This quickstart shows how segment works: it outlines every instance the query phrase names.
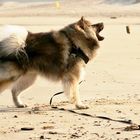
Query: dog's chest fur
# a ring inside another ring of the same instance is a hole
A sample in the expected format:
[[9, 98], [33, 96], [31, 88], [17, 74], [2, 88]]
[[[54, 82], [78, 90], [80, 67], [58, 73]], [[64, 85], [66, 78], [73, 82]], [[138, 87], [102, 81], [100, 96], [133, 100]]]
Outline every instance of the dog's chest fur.
[[85, 67], [81, 67], [80, 72], [80, 78], [79, 82], [84, 80], [86, 72], [85, 74]]

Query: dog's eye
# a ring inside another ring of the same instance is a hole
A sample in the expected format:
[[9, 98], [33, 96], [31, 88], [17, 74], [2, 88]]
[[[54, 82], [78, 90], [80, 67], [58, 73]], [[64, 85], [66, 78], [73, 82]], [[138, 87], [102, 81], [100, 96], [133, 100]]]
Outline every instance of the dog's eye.
[[86, 28], [82, 25], [79, 27], [84, 30]]

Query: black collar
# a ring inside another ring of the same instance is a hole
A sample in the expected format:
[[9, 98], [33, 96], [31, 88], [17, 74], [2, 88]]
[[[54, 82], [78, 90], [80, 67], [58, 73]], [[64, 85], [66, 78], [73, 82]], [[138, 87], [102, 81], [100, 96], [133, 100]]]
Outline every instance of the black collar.
[[70, 43], [72, 47], [72, 49], [70, 51], [70, 55], [74, 54], [76, 58], [77, 57], [80, 57], [82, 59], [84, 59], [82, 60], [86, 63], [84, 64], [87, 64], [89, 60], [89, 57], [78, 47], [76, 45], [71, 39], [67, 33], [66, 31], [62, 30], [60, 31], [66, 36]]

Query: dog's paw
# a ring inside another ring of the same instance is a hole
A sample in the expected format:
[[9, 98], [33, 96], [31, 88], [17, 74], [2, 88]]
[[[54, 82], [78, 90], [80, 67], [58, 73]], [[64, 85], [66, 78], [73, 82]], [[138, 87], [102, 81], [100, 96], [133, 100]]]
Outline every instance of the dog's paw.
[[79, 109], [88, 109], [89, 107], [89, 106], [82, 104], [76, 104], [76, 108]]

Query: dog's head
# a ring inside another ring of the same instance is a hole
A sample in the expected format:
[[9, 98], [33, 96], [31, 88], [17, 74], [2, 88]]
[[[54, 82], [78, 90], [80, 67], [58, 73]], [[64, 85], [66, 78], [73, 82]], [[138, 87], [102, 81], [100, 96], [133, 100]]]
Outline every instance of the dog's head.
[[99, 42], [100, 41], [101, 41], [105, 38], [101, 36], [100, 33], [103, 29], [104, 28], [104, 24], [102, 23], [93, 24], [89, 21], [84, 19], [84, 17], [81, 17], [81, 19], [75, 23], [69, 25], [65, 28], [64, 29], [66, 33], [67, 31], [67, 35], [68, 37], [75, 46], [75, 47], [79, 49], [79, 48], [91, 59], [95, 56], [96, 52], [96, 50], [100, 47]]
[[100, 33], [104, 28], [104, 24], [102, 23], [93, 24], [87, 20], [86, 21], [84, 17], [80, 17], [82, 18], [77, 22], [77, 26], [82, 30], [84, 31], [87, 36], [92, 37], [94, 33], [94, 38], [95, 36], [95, 34], [99, 42], [100, 41], [104, 40], [104, 37], [100, 35]]

